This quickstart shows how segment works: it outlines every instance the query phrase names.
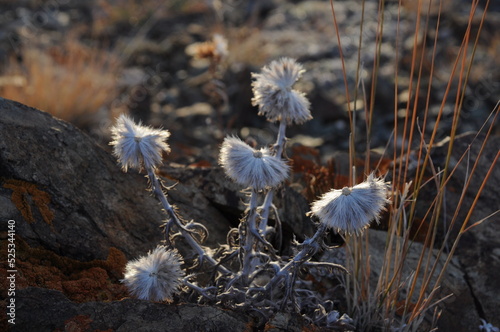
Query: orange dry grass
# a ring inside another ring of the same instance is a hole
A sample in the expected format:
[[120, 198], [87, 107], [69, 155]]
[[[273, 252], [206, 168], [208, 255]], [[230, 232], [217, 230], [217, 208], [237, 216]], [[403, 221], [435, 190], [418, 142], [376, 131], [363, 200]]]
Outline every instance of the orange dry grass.
[[143, 24], [145, 20], [146, 20], [154, 14], [154, 9], [158, 9], [159, 6], [157, 1], [148, 0], [144, 1], [128, 0], [109, 1], [107, 0], [98, 0], [93, 8], [95, 20], [92, 27], [94, 34], [98, 35], [104, 32], [112, 26], [118, 24], [125, 22], [129, 24]]
[[[467, 180], [461, 189], [460, 199], [450, 223], [446, 225], [442, 243], [437, 240], [438, 229], [442, 229], [441, 209], [445, 200], [445, 192], [450, 188], [448, 184], [459, 166], [469, 161], [467, 151], [456, 161], [452, 160], [453, 145], [469, 81], [476, 74], [474, 57], [490, 1], [486, 1], [483, 12], [479, 6], [479, 0], [470, 0], [470, 13], [460, 47], [449, 61], [449, 66], [438, 68], [438, 45], [443, 42], [436, 33], [433, 38], [420, 40], [418, 31], [422, 31], [425, 37], [431, 27], [438, 31], [441, 26], [441, 14], [448, 9], [449, 1], [436, 1], [437, 6], [426, 0], [412, 1], [400, 1], [397, 16], [399, 25], [402, 6], [413, 8], [415, 31], [412, 53], [406, 62], [400, 53], [396, 53], [394, 80], [394, 137], [401, 140], [401, 147], [394, 143], [391, 151], [386, 151], [386, 155], [392, 154], [393, 163], [388, 165], [392, 178], [392, 202], [389, 212], [387, 236], [383, 264], [377, 271], [373, 271], [370, 262], [370, 240], [366, 233], [361, 237], [346, 238], [346, 268], [351, 272], [343, 281], [349, 315], [354, 319], [358, 331], [388, 330], [409, 331], [423, 330], [423, 325], [428, 324], [426, 331], [435, 327], [441, 310], [439, 306], [447, 296], [442, 296], [439, 292], [446, 279], [446, 271], [457, 248], [461, 236], [498, 212], [475, 223], [470, 223], [474, 208], [500, 156], [500, 151], [496, 154], [484, 178], [478, 179], [479, 175], [475, 172], [500, 111], [498, 104], [491, 113], [491, 121], [486, 120], [480, 131], [484, 136], [478, 134], [474, 140], [482, 146], [471, 167], [467, 166]], [[448, 133], [450, 142], [444, 166], [440, 172], [433, 168], [431, 152], [438, 140], [438, 133], [446, 104], [453, 104], [453, 123]], [[378, 46], [374, 56], [370, 91], [366, 91], [358, 76], [353, 99], [346, 83], [346, 100], [357, 100], [357, 95], [369, 96], [370, 104], [366, 103], [365, 116], [367, 136], [371, 134], [380, 51]], [[413, 98], [407, 98], [404, 121], [398, 122], [399, 89], [400, 69], [401, 64], [409, 66], [409, 89]], [[439, 76], [449, 81], [442, 95], [438, 114], [431, 125], [429, 112], [433, 82]], [[435, 182], [437, 192], [422, 219], [417, 214], [417, 202], [427, 199], [419, 192], [428, 182]], [[413, 273], [410, 277], [404, 273], [411, 248], [417, 238], [424, 243], [415, 266], [411, 266]], [[349, 109], [351, 131], [349, 160], [351, 169], [357, 166], [355, 146], [356, 129], [354, 113]], [[459, 218], [459, 210], [464, 207], [466, 192], [474, 194], [474, 199], [465, 218]], [[380, 1], [377, 32], [380, 37], [384, 34], [384, 1]], [[341, 36], [336, 22], [334, 1], [330, 1], [335, 29], [342, 59]], [[483, 185], [474, 193], [470, 185], [473, 177]], [[370, 153], [366, 153], [365, 175], [371, 171]], [[415, 155], [416, 170], [411, 173], [409, 165]], [[363, 24], [360, 28], [359, 50], [362, 50]], [[351, 171], [349, 178], [354, 182], [357, 172]], [[370, 140], [367, 139], [366, 151], [370, 151]], [[370, 283], [373, 279], [377, 282], [375, 287]], [[347, 83], [347, 75], [344, 68], [344, 79]], [[458, 230], [458, 235], [454, 236], [454, 230]], [[438, 15], [434, 21], [429, 18]], [[452, 247], [447, 248], [448, 240]], [[379, 46], [381, 38], [377, 42]]]
[[22, 55], [22, 63], [18, 63], [12, 60], [7, 68], [6, 77], [17, 78], [12, 81], [17, 84], [9, 84], [8, 80], [0, 88], [2, 96], [46, 111], [59, 118], [83, 124], [90, 121], [92, 117], [102, 108], [110, 104], [117, 95], [117, 74], [121, 66], [119, 60], [111, 55], [101, 50], [90, 48], [77, 41], [67, 41], [62, 45], [44, 50], [36, 48], [25, 48]]
[[158, 18], [163, 16], [172, 15], [174, 16], [179, 14], [193, 12], [203, 12], [208, 10], [208, 5], [202, 1], [192, 0], [171, 0], [167, 1], [149, 0], [96, 0], [92, 8], [94, 20], [92, 26], [92, 33], [96, 36], [104, 33], [114, 26], [126, 24], [143, 27], [148, 26]]

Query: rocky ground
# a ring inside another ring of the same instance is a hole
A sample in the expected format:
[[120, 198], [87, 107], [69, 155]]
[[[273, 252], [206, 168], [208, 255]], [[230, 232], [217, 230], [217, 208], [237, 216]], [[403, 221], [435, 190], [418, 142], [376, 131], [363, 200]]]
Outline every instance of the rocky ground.
[[[203, 322], [188, 323], [192, 317], [213, 317], [244, 329], [253, 324], [248, 317], [214, 308], [164, 306], [125, 299], [126, 291], [119, 282], [125, 261], [147, 251], [162, 238], [157, 229], [162, 218], [154, 199], [144, 191], [145, 179], [140, 174], [123, 174], [109, 154], [109, 127], [116, 113], [125, 111], [144, 122], [171, 130], [171, 153], [161, 175], [178, 185], [170, 195], [187, 219], [202, 220], [211, 231], [210, 245], [225, 242], [225, 234], [243, 211], [238, 186], [230, 183], [216, 165], [219, 145], [226, 134], [235, 134], [263, 145], [274, 141], [276, 126], [265, 121], [251, 104], [251, 72], [257, 72], [270, 60], [283, 56], [296, 57], [307, 70], [298, 85], [309, 97], [314, 120], [288, 130], [290, 156], [306, 146], [320, 164], [335, 158], [339, 168], [348, 145], [349, 120], [342, 67], [329, 1], [145, 1], [138, 6], [133, 0], [0, 1], [0, 37], [1, 89], [12, 82], [12, 66], [27, 63], [26, 49], [35, 47], [37, 54], [47, 53], [63, 64], [63, 41], [73, 39], [113, 52], [117, 63], [111, 98], [89, 117], [76, 116], [69, 110], [59, 116], [69, 120], [85, 132], [33, 109], [0, 98], [0, 220], [14, 219], [17, 223], [18, 267], [22, 274], [18, 281], [19, 331], [28, 331], [35, 320], [43, 330], [121, 330], [139, 323], [139, 317], [161, 317], [175, 311], [179, 329], [196, 330]], [[431, 54], [428, 50], [423, 57], [423, 78], [416, 109], [413, 105], [416, 91], [409, 93], [412, 49], [432, 42], [436, 33], [441, 37], [436, 49], [434, 76], [429, 97], [429, 123], [423, 131], [429, 135], [440, 107], [445, 107], [437, 140], [444, 140], [451, 129], [455, 96], [453, 92], [443, 101], [452, 65], [463, 37], [469, 13], [468, 1], [458, 4], [445, 1], [437, 32], [437, 11], [430, 15], [429, 30], [414, 43], [415, 9], [406, 4], [397, 25], [398, 1], [387, 1], [377, 83], [372, 80], [377, 31], [377, 1], [366, 1], [363, 20], [361, 2], [336, 1], [334, 9], [339, 26], [351, 101], [356, 100], [357, 129], [356, 148], [362, 152], [366, 143], [363, 106], [372, 100], [353, 93], [358, 71], [366, 91], [374, 91], [374, 118], [371, 148], [392, 147], [391, 135], [394, 125], [395, 73], [398, 69], [398, 122], [404, 122], [407, 99], [420, 117], [426, 103]], [[442, 331], [476, 331], [482, 318], [500, 327], [497, 298], [500, 288], [496, 274], [500, 271], [498, 246], [499, 217], [467, 234], [444, 287], [456, 295], [446, 303], [441, 323]], [[500, 94], [499, 34], [494, 23], [500, 21], [500, 6], [491, 3], [475, 55], [476, 63], [470, 76], [457, 133], [477, 132], [494, 109]], [[281, 211], [296, 210], [286, 227], [290, 234], [309, 234], [311, 225], [305, 216], [310, 198], [302, 183], [295, 183], [276, 202]], [[498, 209], [496, 189], [500, 183], [498, 166], [482, 196], [473, 219], [477, 221]], [[210, 41], [216, 32], [228, 39], [228, 55], [220, 61], [204, 56], [200, 43]], [[498, 135], [491, 138], [478, 179], [482, 179], [500, 146]], [[462, 183], [458, 179], [447, 197], [447, 211], [454, 211]], [[273, 322], [280, 330], [300, 330], [302, 322], [281, 316], [286, 323]], [[434, 150], [435, 167], [444, 167], [445, 141]], [[471, 144], [470, 134], [456, 140], [456, 158]], [[56, 89], [42, 91], [54, 100], [63, 99]], [[364, 23], [363, 42], [358, 61], [360, 21]], [[467, 169], [459, 169], [457, 179], [465, 178]], [[150, 330], [162, 323], [161, 319], [153, 321]], [[473, 145], [471, 156], [478, 153], [479, 146]], [[484, 8], [484, 2], [479, 3], [478, 18]], [[374, 243], [382, 236], [373, 231]], [[55, 306], [48, 314], [47, 301]], [[81, 85], [75, 88], [81, 92], [89, 87]], [[478, 19], [474, 21], [473, 30], [479, 27]]]
[[[0, 58], [6, 60], [15, 54], [22, 63], [24, 49], [33, 47], [50, 52], [65, 40], [75, 38], [114, 52], [122, 67], [116, 72], [119, 88], [103, 112], [98, 112], [91, 120], [76, 117], [72, 119], [105, 146], [109, 139], [107, 130], [115, 112], [128, 111], [136, 118], [155, 125], [162, 125], [172, 131], [172, 143], [188, 148], [170, 157], [183, 163], [205, 160], [213, 163], [221, 137], [228, 133], [238, 133], [245, 138], [250, 136], [267, 145], [275, 135], [276, 127], [255, 116], [256, 109], [251, 106], [251, 74], [273, 59], [283, 56], [296, 57], [307, 70], [297, 87], [306, 92], [311, 102], [314, 119], [307, 124], [290, 129], [288, 135], [304, 144], [320, 149], [322, 157], [327, 161], [336, 150], [346, 151], [348, 146], [347, 132], [349, 125], [342, 67], [330, 4], [326, 1], [214, 1], [217, 6], [211, 7], [202, 1], [168, 2], [147, 1], [143, 6], [133, 6], [134, 1], [78, 1], [64, 0], [48, 4], [41, 1], [5, 1], [1, 3]], [[421, 31], [416, 42], [414, 36], [417, 15], [411, 5], [403, 6], [398, 24], [398, 1], [388, 1], [386, 7], [376, 87], [372, 81], [374, 53], [377, 48], [377, 1], [366, 1], [364, 10], [358, 2], [338, 1], [334, 7], [340, 34], [350, 95], [351, 107], [361, 110], [369, 103], [372, 87], [374, 92], [374, 131], [371, 137], [371, 148], [384, 147], [390, 139], [394, 123], [395, 70], [398, 69], [398, 115], [403, 122], [408, 99], [420, 118], [424, 115], [432, 54], [428, 49], [423, 56], [423, 76], [416, 109], [412, 103], [417, 91], [409, 92], [412, 50], [422, 48], [424, 42], [431, 46], [436, 34], [440, 37], [436, 50], [433, 79], [429, 97], [429, 117], [432, 122], [442, 104], [452, 67], [462, 40], [470, 5], [464, 0], [454, 7], [448, 0], [444, 2], [438, 31], [436, 8], [432, 8], [426, 36]], [[468, 80], [468, 92], [464, 100], [458, 132], [477, 131], [485, 121], [498, 100], [500, 74], [497, 53], [500, 38], [494, 26], [500, 15], [497, 7], [491, 4], [475, 54], [476, 62]], [[228, 39], [228, 56], [211, 71], [210, 60], [193, 57], [193, 45], [211, 40], [215, 32]], [[443, 116], [438, 134], [440, 140], [448, 135], [451, 127], [455, 97], [453, 87], [445, 101]], [[362, 111], [358, 111], [357, 142], [358, 149], [365, 149], [366, 142]], [[355, 82], [358, 71], [366, 92], [363, 98], [362, 87], [355, 94]], [[480, 2], [473, 29], [477, 30], [484, 4]], [[362, 18], [363, 19], [362, 48], [358, 48]], [[424, 129], [428, 134], [434, 128], [431, 122]], [[186, 130], [187, 125], [192, 126], [197, 130]]]

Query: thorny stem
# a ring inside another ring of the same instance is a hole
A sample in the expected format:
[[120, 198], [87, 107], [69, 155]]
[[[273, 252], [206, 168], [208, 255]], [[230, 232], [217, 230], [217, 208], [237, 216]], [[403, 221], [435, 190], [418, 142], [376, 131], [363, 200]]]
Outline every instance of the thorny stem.
[[[259, 229], [265, 238], [266, 233], [269, 214], [270, 208], [272, 204], [274, 193], [274, 189], [270, 189], [267, 193], [265, 197], [263, 205], [261, 207], [261, 218], [259, 226]], [[286, 121], [282, 120], [280, 122], [277, 140], [274, 146], [275, 155], [280, 159], [283, 153], [286, 140], [285, 132], [286, 130]]]
[[267, 193], [265, 197], [264, 201], [261, 207], [261, 219], [259, 225], [259, 229], [261, 233], [262, 233], [264, 237], [266, 235], [268, 220], [270, 208], [272, 204], [274, 193], [274, 189], [270, 189]]
[[210, 300], [214, 300], [215, 298], [215, 296], [211, 294], [208, 293], [208, 291], [212, 290], [216, 290], [216, 288], [214, 287], [210, 287], [206, 289], [205, 289], [194, 284], [188, 281], [189, 276], [185, 278], [182, 281], [184, 285], [195, 291], [204, 297]]
[[[226, 274], [231, 274], [231, 272], [223, 266], [218, 264], [211, 256], [204, 251], [204, 250], [193, 237], [184, 227], [182, 223], [177, 216], [173, 208], [168, 201], [163, 191], [160, 183], [158, 178], [152, 169], [147, 169], [148, 176], [151, 182], [152, 188], [155, 195], [160, 201], [163, 207], [167, 213], [170, 219], [179, 229], [182, 235], [187, 242], [198, 255], [201, 264], [204, 259], [205, 259], [212, 265], [216, 267], [221, 273]], [[164, 236], [168, 237], [169, 233]]]
[[294, 268], [299, 267], [310, 258], [317, 253], [320, 248], [319, 240], [322, 238], [326, 230], [326, 224], [321, 223], [313, 237], [306, 239], [302, 244], [302, 250], [298, 254], [293, 257], [293, 259], [280, 269], [280, 271], [276, 273], [271, 281], [266, 285], [265, 290], [267, 292], [271, 291], [275, 287], [277, 283], [288, 275], [290, 269]]
[[[269, 245], [265, 239], [267, 231], [267, 226], [270, 207], [271, 207], [274, 193], [274, 189], [270, 189], [266, 195], [263, 204], [259, 207], [260, 213], [260, 219], [258, 227], [257, 224], [257, 199], [258, 193], [252, 189], [249, 207], [249, 213], [246, 222], [246, 227], [245, 242], [242, 246], [243, 264], [240, 276], [244, 284], [248, 284], [250, 274], [251, 274], [254, 269], [255, 261], [256, 260], [254, 248], [257, 244], [259, 242], [264, 245]], [[286, 121], [282, 120], [280, 122], [277, 140], [274, 146], [274, 155], [281, 158], [286, 140], [285, 134], [286, 128]]]
[[276, 152], [275, 156], [280, 157], [282, 157], [281, 156], [283, 152], [286, 140], [285, 134], [287, 123], [286, 125], [286, 121], [282, 120], [280, 122], [278, 135], [277, 140], [275, 144], [275, 150]]
[[243, 265], [241, 273], [241, 276], [244, 283], [247, 285], [248, 277], [252, 270], [252, 263], [254, 255], [253, 256], [254, 251], [253, 249], [255, 244], [257, 243], [257, 239], [255, 236], [254, 230], [256, 230], [257, 204], [257, 194], [255, 190], [252, 190], [251, 193], [248, 216], [246, 220], [245, 242], [242, 246], [243, 261]]

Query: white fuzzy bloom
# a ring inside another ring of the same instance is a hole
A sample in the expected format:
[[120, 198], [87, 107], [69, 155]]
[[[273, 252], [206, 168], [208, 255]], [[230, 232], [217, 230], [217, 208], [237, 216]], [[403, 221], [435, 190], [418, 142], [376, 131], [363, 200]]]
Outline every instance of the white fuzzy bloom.
[[111, 129], [113, 141], [109, 144], [114, 146], [113, 154], [117, 157], [125, 172], [129, 168], [141, 169], [143, 165], [147, 169], [155, 168], [162, 163], [162, 151], [169, 152], [170, 148], [166, 141], [170, 135], [169, 130], [160, 130], [134, 123], [132, 119], [122, 114], [118, 119], [116, 125]]
[[285, 57], [277, 60], [273, 61], [267, 66], [263, 67], [261, 74], [255, 74], [253, 75], [263, 83], [275, 86], [282, 90], [290, 90], [294, 84], [302, 75], [305, 71], [300, 63], [297, 63], [295, 59]]
[[182, 259], [176, 250], [168, 250], [163, 246], [159, 246], [145, 256], [127, 263], [124, 278], [122, 281], [127, 287], [132, 295], [139, 299], [155, 301], [168, 301], [172, 299], [172, 295], [178, 290], [185, 272], [181, 269]]
[[388, 190], [386, 183], [383, 180], [375, 178], [372, 172], [367, 180], [351, 188], [345, 187], [340, 190], [332, 190], [313, 203], [311, 207], [311, 212], [319, 218], [320, 222], [325, 223], [327, 227], [333, 229], [341, 234], [358, 234], [368, 227], [371, 221], [375, 219], [378, 223], [380, 213], [384, 208], [385, 204], [389, 202], [387, 198]]
[[308, 121], [312, 118], [309, 108], [310, 104], [304, 94], [296, 90], [292, 89], [293, 84], [299, 79], [304, 71], [303, 67], [293, 59], [289, 58], [281, 58], [281, 59], [273, 61], [267, 66], [263, 68], [261, 74], [252, 73], [252, 77], [256, 79], [252, 84], [254, 96], [252, 100], [252, 104], [259, 107], [259, 115], [265, 115], [268, 120], [272, 122], [284, 120], [289, 124], [294, 123], [299, 124]]
[[222, 145], [219, 158], [219, 162], [222, 166], [229, 177], [238, 183], [246, 187], [252, 187], [253, 189], [260, 190], [269, 187], [274, 187], [278, 185], [287, 178], [289, 170], [289, 166], [281, 159], [272, 155], [269, 149], [265, 148], [258, 150], [254, 149], [238, 138], [234, 137], [226, 137]]

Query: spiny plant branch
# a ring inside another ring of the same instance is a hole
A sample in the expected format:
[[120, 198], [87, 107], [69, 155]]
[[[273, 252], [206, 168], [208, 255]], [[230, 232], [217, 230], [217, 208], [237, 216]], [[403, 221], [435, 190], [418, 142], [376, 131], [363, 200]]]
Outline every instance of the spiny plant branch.
[[[169, 217], [169, 220], [175, 224], [179, 229], [182, 235], [187, 242], [190, 246], [197, 254], [201, 265], [204, 260], [208, 261], [208, 262], [223, 274], [232, 274], [228, 269], [221, 265], [216, 261], [208, 254], [205, 251], [198, 243], [194, 238], [189, 230], [185, 228], [182, 222], [178, 218], [176, 213], [173, 208], [169, 203], [162, 189], [162, 187], [158, 178], [152, 169], [147, 169], [148, 177], [151, 183], [152, 189], [154, 194], [160, 202]], [[167, 232], [165, 235], [167, 240], [169, 235]]]

